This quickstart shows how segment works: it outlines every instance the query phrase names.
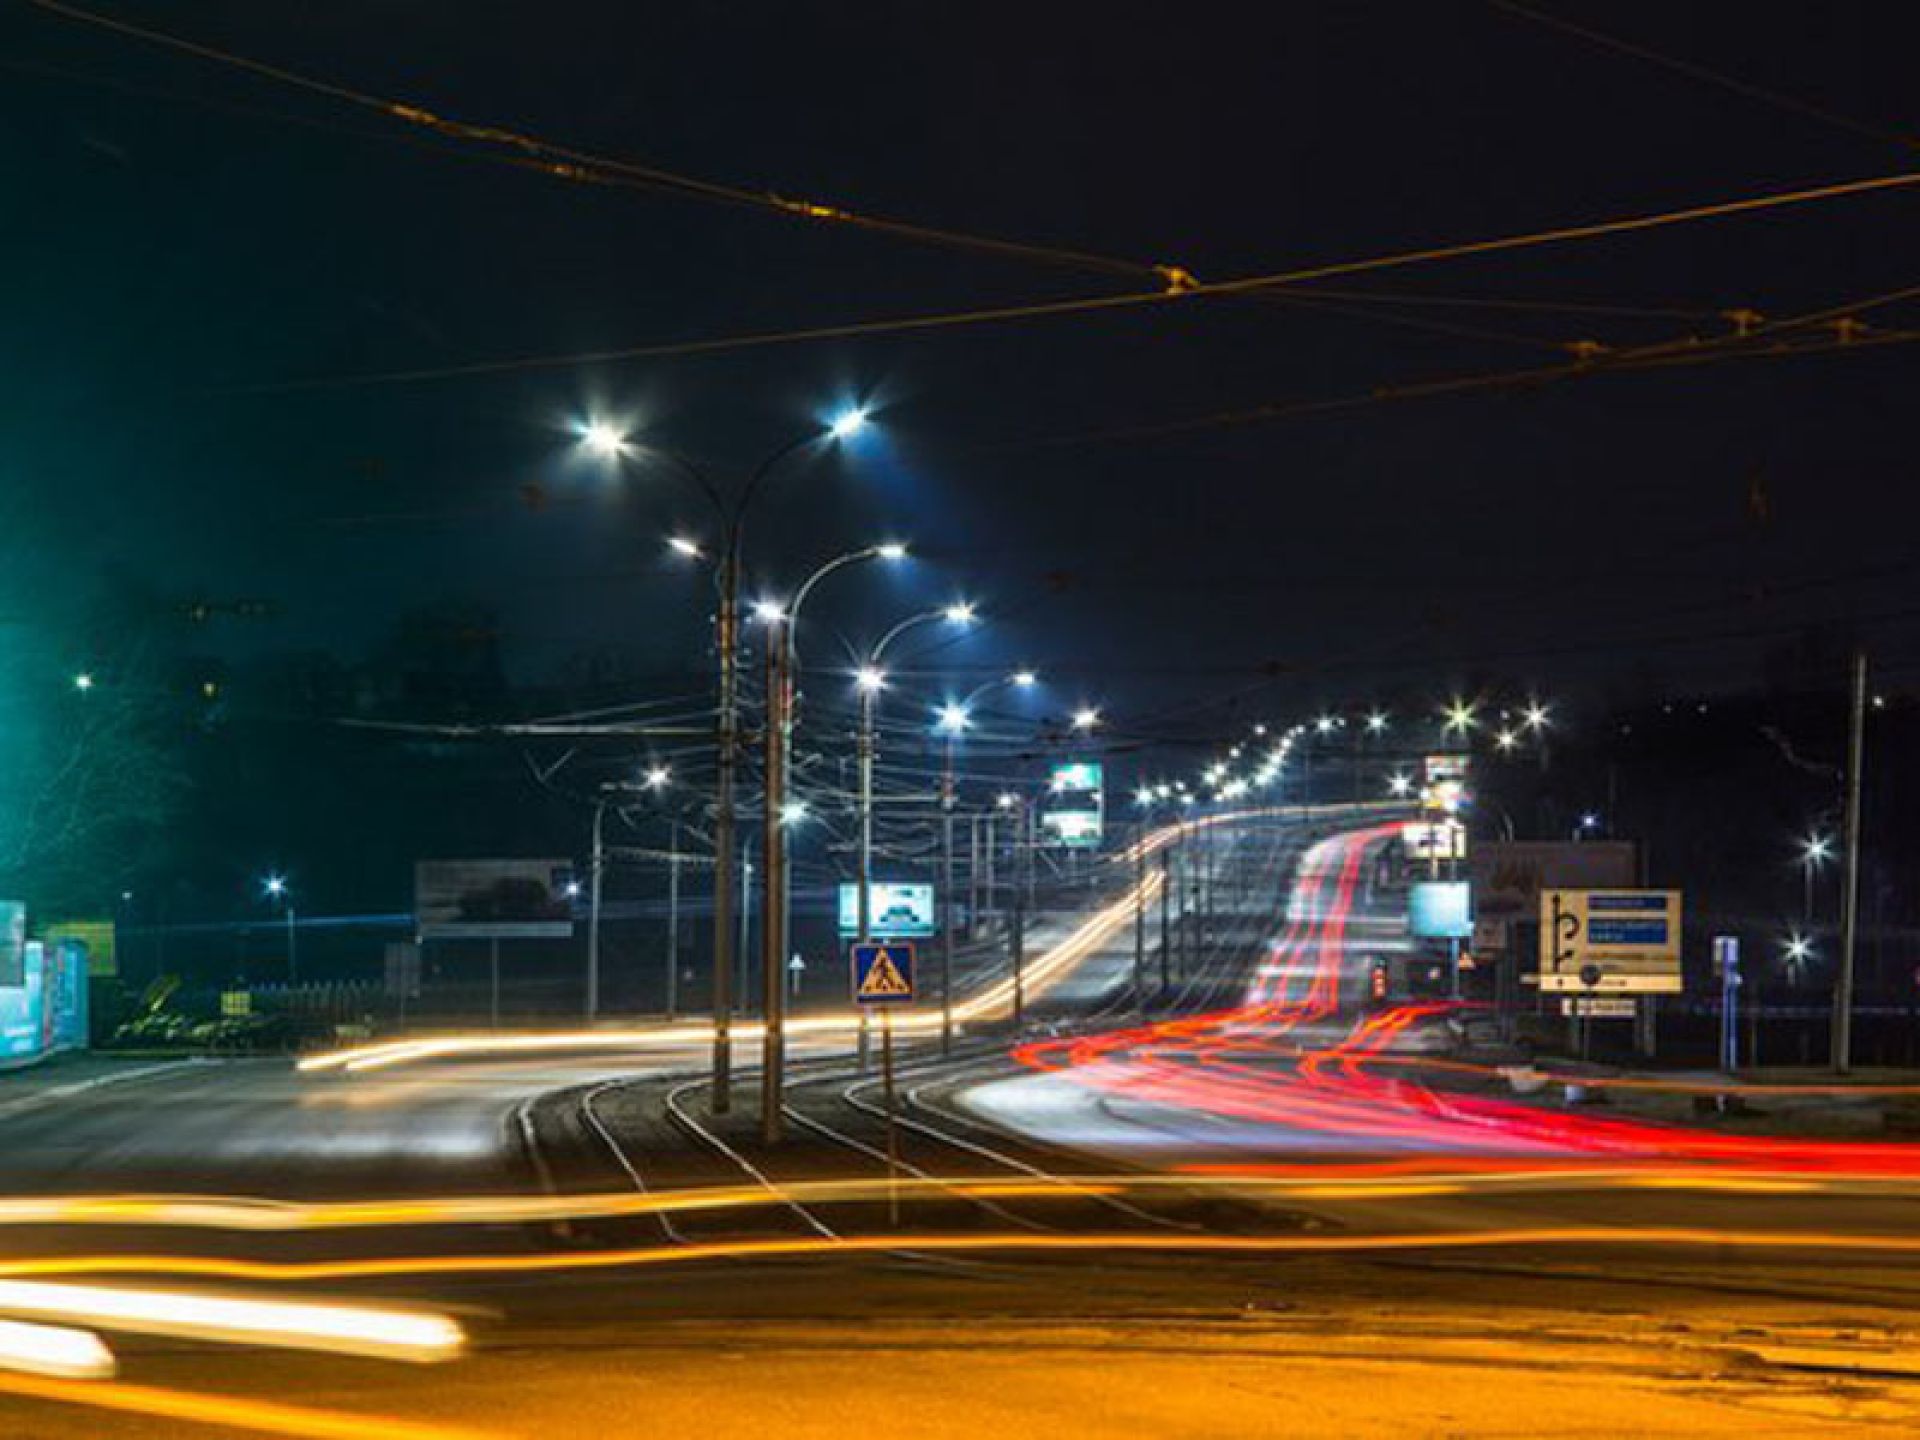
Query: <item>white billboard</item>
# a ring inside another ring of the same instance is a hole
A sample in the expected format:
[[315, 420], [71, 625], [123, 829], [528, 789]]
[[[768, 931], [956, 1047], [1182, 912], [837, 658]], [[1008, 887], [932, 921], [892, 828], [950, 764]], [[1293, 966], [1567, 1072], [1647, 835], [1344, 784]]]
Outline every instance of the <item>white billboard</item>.
[[[935, 934], [936, 920], [935, 887], [929, 884], [909, 883], [869, 882], [869, 935], [879, 939], [926, 938]], [[843, 883], [838, 886], [838, 926], [844, 936], [858, 935], [858, 884]]]
[[569, 890], [573, 877], [571, 861], [554, 859], [425, 860], [415, 863], [415, 930], [420, 939], [501, 939], [566, 938], [573, 932], [573, 901]]

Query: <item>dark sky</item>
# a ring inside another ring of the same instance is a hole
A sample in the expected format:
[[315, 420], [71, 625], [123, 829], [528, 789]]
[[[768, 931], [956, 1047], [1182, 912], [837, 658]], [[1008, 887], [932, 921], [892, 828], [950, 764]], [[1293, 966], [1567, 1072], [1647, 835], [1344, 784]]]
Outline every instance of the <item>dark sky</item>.
[[[1661, 666], [1688, 687], [1747, 679], [1760, 646], [1811, 619], [1864, 624], [1893, 677], [1920, 659], [1912, 583], [1914, 349], [1896, 346], [1588, 377], [1136, 439], [1066, 439], [1258, 405], [1363, 396], [1381, 386], [1557, 363], [1571, 341], [1632, 345], [1726, 335], [1732, 308], [1782, 319], [1913, 284], [1920, 195], [1907, 193], [1359, 277], [1273, 299], [1223, 299], [960, 331], [414, 382], [345, 383], [381, 373], [1123, 291], [1113, 276], [830, 228], [668, 194], [566, 184], [400, 122], [8, 1], [0, 11], [2, 472], [17, 605], [66, 599], [70, 581], [127, 571], [166, 588], [274, 598], [280, 617], [224, 639], [235, 648], [369, 650], [407, 608], [455, 596], [499, 609], [516, 671], [533, 678], [607, 645], [664, 674], [704, 667], [702, 589], [661, 552], [664, 529], [702, 518], [665, 477], [612, 486], [569, 454], [569, 422], [604, 407], [728, 473], [853, 395], [874, 401], [885, 434], [846, 459], [785, 475], [755, 519], [754, 564], [776, 584], [846, 545], [898, 534], [926, 556], [913, 577], [848, 583], [810, 640], [818, 659], [924, 600], [965, 591], [999, 617], [968, 663], [1036, 662], [1080, 694], [1144, 711], [1220, 697], [1279, 673], [1282, 695], [1316, 702], [1485, 673], [1555, 688]], [[1899, 171], [1915, 163], [1909, 146], [1623, 55], [1473, 0], [1220, 6], [860, 4], [98, 2], [104, 13], [375, 94], [651, 165], [922, 223], [1184, 267], [1207, 281]], [[1542, 4], [1559, 14], [1876, 130], [1920, 135], [1911, 66], [1916, 23], [1886, 4]], [[1897, 331], [1920, 309], [1890, 305], [1867, 318]]]

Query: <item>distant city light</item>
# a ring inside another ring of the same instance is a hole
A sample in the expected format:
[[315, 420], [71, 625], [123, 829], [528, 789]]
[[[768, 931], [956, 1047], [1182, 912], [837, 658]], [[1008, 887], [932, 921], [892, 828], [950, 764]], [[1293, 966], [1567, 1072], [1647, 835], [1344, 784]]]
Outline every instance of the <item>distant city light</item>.
[[1002, 792], [996, 798], [996, 805], [1002, 809], [1012, 809], [1018, 802], [1018, 796], [1011, 792]]
[[1798, 964], [1806, 961], [1813, 956], [1812, 941], [1797, 933], [1789, 937], [1784, 946], [1786, 957], [1789, 961]]
[[264, 878], [262, 889], [267, 896], [276, 898], [285, 894], [287, 889], [287, 882], [285, 876], [274, 874]]
[[1464, 734], [1471, 730], [1477, 723], [1477, 706], [1471, 702], [1459, 699], [1455, 699], [1446, 706], [1444, 727], [1446, 731]]
[[1808, 864], [1823, 862], [1831, 858], [1833, 854], [1833, 847], [1830, 837], [1823, 835], [1814, 835], [1807, 838], [1803, 845], [1803, 857]]
[[1388, 785], [1391, 794], [1396, 797], [1404, 797], [1410, 793], [1412, 782], [1411, 777], [1403, 773], [1395, 773], [1389, 777]]
[[73, 685], [76, 690], [84, 693], [94, 688], [95, 682], [94, 678], [90, 673], [82, 672], [73, 677]]
[[1524, 724], [1529, 729], [1537, 732], [1546, 728], [1551, 720], [1549, 707], [1534, 701], [1528, 705], [1523, 713]]
[[1091, 707], [1084, 707], [1075, 712], [1072, 718], [1072, 726], [1075, 730], [1084, 731], [1089, 731], [1097, 727], [1101, 722], [1101, 714], [1098, 709]]
[[569, 880], [564, 887], [565, 894], [570, 898], [578, 898], [582, 891], [581, 883], [577, 880]]
[[1600, 822], [1600, 818], [1595, 812], [1585, 812], [1580, 818], [1579, 824], [1581, 829], [1586, 830], [1598, 829]]
[[1329, 734], [1337, 727], [1338, 721], [1336, 717], [1330, 714], [1323, 714], [1315, 721], [1315, 728], [1319, 734]]
[[1503, 752], [1510, 751], [1519, 744], [1519, 735], [1511, 729], [1502, 729], [1496, 733], [1494, 740], [1496, 747]]
[[1379, 734], [1387, 728], [1388, 722], [1388, 717], [1384, 712], [1376, 710], [1368, 714], [1365, 724], [1368, 732], [1374, 734]]

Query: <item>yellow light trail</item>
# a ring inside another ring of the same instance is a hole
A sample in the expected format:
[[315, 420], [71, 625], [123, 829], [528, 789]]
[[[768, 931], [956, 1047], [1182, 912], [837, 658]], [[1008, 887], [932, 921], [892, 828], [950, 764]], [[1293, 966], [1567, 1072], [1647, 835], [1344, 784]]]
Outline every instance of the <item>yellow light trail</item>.
[[[451, 1359], [464, 1348], [464, 1335], [455, 1321], [441, 1314], [355, 1305], [265, 1300], [111, 1286], [52, 1284], [0, 1279], [0, 1313], [43, 1320], [71, 1321], [112, 1331], [324, 1351], [422, 1363]], [[32, 1273], [19, 1262], [0, 1262], [0, 1273], [17, 1276]], [[106, 1273], [115, 1267], [96, 1265], [90, 1273]], [[84, 1267], [63, 1273], [89, 1273]]]
[[41, 1257], [0, 1262], [0, 1274], [153, 1274], [289, 1283], [407, 1277], [517, 1275], [689, 1265], [719, 1260], [854, 1257], [893, 1252], [947, 1253], [1270, 1256], [1575, 1247], [1711, 1248], [1920, 1255], [1920, 1234], [1854, 1233], [1696, 1227], [1565, 1226], [1457, 1231], [1251, 1235], [1148, 1233], [947, 1233], [743, 1239], [586, 1252], [378, 1257], [296, 1262], [251, 1261], [219, 1257], [152, 1255]]
[[[478, 1033], [420, 1037], [351, 1048], [305, 1058], [297, 1066], [307, 1073], [340, 1069], [363, 1073], [422, 1060], [480, 1056], [499, 1057], [560, 1051], [581, 1053], [628, 1052], [711, 1042], [714, 1029], [705, 1023], [636, 1028], [514, 1033]], [[1137, 908], [1156, 898], [1165, 879], [1157, 869], [1129, 887], [1119, 899], [1092, 914], [1065, 938], [1026, 964], [1021, 982], [1027, 1001], [1044, 994], [1130, 922]], [[1010, 976], [953, 1006], [954, 1020], [962, 1024], [1011, 1015], [1016, 987]], [[858, 1012], [790, 1018], [783, 1027], [788, 1039], [854, 1038], [863, 1022]], [[937, 1012], [898, 1013], [891, 1022], [896, 1034], [936, 1033], [943, 1022]], [[733, 1039], [746, 1045], [760, 1039], [764, 1028], [757, 1022], [730, 1026]], [[1155, 836], [1181, 828], [1169, 826]]]
[[294, 1203], [240, 1195], [91, 1195], [16, 1197], [0, 1201], [0, 1225], [200, 1229], [272, 1234], [390, 1228], [520, 1225], [802, 1205], [879, 1204], [892, 1192], [913, 1200], [964, 1199], [1060, 1201], [1121, 1196], [1164, 1197], [1171, 1193], [1222, 1193], [1255, 1200], [1389, 1200], [1471, 1192], [1642, 1189], [1737, 1193], [1854, 1193], [1878, 1196], [1920, 1196], [1920, 1177], [1868, 1173], [1733, 1171], [1670, 1165], [1628, 1166], [1569, 1163], [1532, 1168], [1416, 1169], [1385, 1175], [1341, 1165], [1303, 1165], [1288, 1175], [1245, 1173], [1082, 1174], [1034, 1179], [976, 1176], [878, 1178], [554, 1195], [470, 1195]]
[[500, 1433], [366, 1414], [352, 1414], [255, 1400], [200, 1394], [153, 1386], [0, 1374], [0, 1393], [29, 1399], [293, 1437], [303, 1440], [497, 1440]]

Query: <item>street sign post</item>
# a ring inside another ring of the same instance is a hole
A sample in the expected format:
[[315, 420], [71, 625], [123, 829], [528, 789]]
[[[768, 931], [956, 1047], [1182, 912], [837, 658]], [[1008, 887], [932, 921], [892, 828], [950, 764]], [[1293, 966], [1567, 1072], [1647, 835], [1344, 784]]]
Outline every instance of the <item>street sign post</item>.
[[1740, 972], [1740, 948], [1738, 936], [1714, 936], [1712, 941], [1714, 965], [1721, 982], [1722, 996], [1720, 1048], [1722, 1069], [1731, 1074], [1738, 1066], [1737, 1041], [1737, 1017], [1738, 993], [1742, 982]]
[[899, 1222], [898, 1180], [899, 1168], [896, 1095], [891, 1016], [893, 1006], [912, 1003], [915, 999], [915, 948], [911, 942], [856, 943], [851, 947], [853, 999], [862, 1007], [878, 1006], [881, 1018], [883, 1090], [886, 1115], [887, 1156], [889, 1179], [889, 1222], [896, 1227]]

